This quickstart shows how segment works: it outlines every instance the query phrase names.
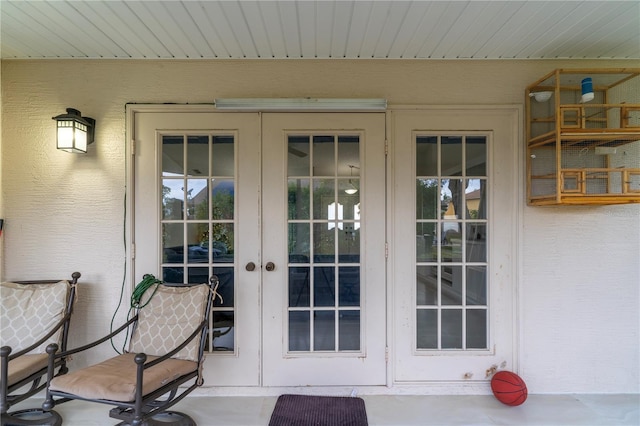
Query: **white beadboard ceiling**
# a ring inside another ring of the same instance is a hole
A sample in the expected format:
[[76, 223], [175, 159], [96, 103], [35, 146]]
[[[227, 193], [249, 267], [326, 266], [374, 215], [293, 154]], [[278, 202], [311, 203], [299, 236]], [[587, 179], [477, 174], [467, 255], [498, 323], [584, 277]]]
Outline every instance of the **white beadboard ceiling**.
[[0, 0], [0, 51], [2, 59], [30, 59], [63, 58], [186, 59], [309, 58], [470, 59], [583, 58], [640, 59], [640, 0], [617, 1], [426, 1], [341, 0], [333, 1], [250, 1], [246, 0], [206, 1], [62, 1]]

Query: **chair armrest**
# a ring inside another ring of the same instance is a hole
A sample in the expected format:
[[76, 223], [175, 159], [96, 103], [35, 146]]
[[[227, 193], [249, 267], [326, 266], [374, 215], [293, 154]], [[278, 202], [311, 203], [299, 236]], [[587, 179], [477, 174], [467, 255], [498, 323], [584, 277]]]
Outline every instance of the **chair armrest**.
[[55, 354], [50, 354], [50, 357], [60, 358], [77, 353], [81, 352], [94, 347], [110, 339], [118, 334], [130, 326], [133, 322], [137, 321], [138, 316], [136, 315], [129, 320], [114, 331], [107, 335], [97, 340], [83, 346], [78, 347], [73, 349], [66, 350], [62, 352]]

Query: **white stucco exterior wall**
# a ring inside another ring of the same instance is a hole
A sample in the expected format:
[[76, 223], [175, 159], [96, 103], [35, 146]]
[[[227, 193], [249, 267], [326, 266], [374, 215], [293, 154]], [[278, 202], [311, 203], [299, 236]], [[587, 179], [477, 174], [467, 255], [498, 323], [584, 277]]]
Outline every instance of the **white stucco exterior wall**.
[[[124, 229], [126, 181], [125, 150], [125, 103], [212, 103], [215, 97], [386, 97], [390, 104], [460, 105], [487, 104], [523, 104], [525, 86], [555, 68], [620, 67], [638, 66], [631, 61], [478, 61], [290, 60], [224, 61], [22, 60], [1, 62], [2, 94], [0, 212], [6, 221], [2, 241], [1, 279], [63, 277], [78, 269], [83, 276], [72, 329], [71, 346], [83, 344], [106, 333], [120, 297], [125, 268]], [[640, 393], [640, 205], [592, 207], [526, 207], [521, 188], [521, 209], [518, 297], [519, 365], [531, 393]], [[96, 142], [86, 155], [72, 155], [55, 150], [54, 116], [64, 112], [70, 106], [97, 120]], [[73, 361], [81, 366], [113, 354], [107, 342], [99, 354], [78, 356]], [[116, 324], [125, 315], [129, 300], [126, 293]]]

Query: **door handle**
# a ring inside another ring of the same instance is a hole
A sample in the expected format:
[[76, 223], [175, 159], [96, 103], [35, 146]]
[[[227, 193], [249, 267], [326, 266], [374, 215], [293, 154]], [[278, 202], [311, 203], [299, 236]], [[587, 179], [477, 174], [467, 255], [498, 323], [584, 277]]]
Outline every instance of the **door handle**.
[[254, 262], [250, 262], [246, 264], [245, 269], [248, 271], [254, 271], [256, 266]]
[[273, 262], [269, 262], [265, 265], [265, 269], [270, 272], [274, 270], [275, 270], [275, 264]]

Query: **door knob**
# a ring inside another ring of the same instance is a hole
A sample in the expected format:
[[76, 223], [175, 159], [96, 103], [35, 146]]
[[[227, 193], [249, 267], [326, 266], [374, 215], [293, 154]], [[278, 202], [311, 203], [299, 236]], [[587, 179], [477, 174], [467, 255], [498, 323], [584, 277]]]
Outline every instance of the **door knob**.
[[269, 262], [265, 265], [265, 269], [270, 272], [271, 270], [272, 272], [275, 268], [275, 264], [273, 262]]
[[254, 271], [256, 266], [254, 262], [250, 262], [246, 264], [245, 269], [248, 271]]

